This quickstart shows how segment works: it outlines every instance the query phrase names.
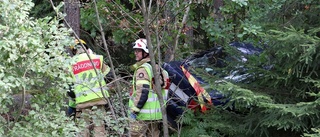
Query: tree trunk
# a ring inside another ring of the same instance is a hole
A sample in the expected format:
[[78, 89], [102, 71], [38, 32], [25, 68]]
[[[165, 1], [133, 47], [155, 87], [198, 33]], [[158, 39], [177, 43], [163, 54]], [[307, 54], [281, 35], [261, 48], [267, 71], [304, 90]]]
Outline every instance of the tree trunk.
[[191, 26], [186, 25], [183, 29], [184, 29], [183, 32], [186, 36], [185, 40], [184, 38], [185, 44], [186, 42], [191, 49], [195, 48], [194, 43], [193, 45], [194, 38], [193, 40], [194, 34], [193, 36], [194, 33], [193, 32], [194, 28]]
[[[172, 57], [174, 53], [172, 52], [173, 48], [173, 41], [170, 41], [168, 44], [168, 46], [165, 52], [167, 54], [164, 54], [164, 62], [167, 62], [172, 61], [171, 58]], [[174, 20], [175, 17], [172, 12], [170, 8], [167, 8], [167, 6], [165, 6], [164, 15], [163, 15], [166, 20], [166, 24], [167, 23], [172, 20]], [[166, 31], [169, 33], [171, 32], [167, 29], [169, 29], [167, 25], [165, 28], [165, 32]], [[166, 0], [160, 0], [164, 3], [165, 3]], [[172, 34], [170, 34], [168, 34], [170, 35]]]
[[63, 23], [67, 24], [65, 23], [70, 24], [65, 26], [70, 26], [74, 32], [74, 34], [80, 37], [80, 1], [78, 0], [64, 0], [65, 5], [64, 8], [64, 13], [66, 13], [65, 22]]
[[186, 21], [187, 22], [190, 9], [190, 5], [192, 4], [192, 0], [189, 0], [188, 4], [186, 6], [184, 14], [181, 22], [178, 21], [180, 20], [176, 20], [175, 24], [177, 29], [178, 29], [177, 33], [174, 38], [173, 41], [174, 43], [172, 51], [173, 53], [170, 58], [170, 61], [174, 60], [176, 57], [175, 55], [178, 48], [179, 43], [179, 39], [181, 35], [182, 32], [183, 34], [183, 30], [186, 25]]
[[214, 3], [214, 12], [218, 18], [216, 18], [220, 20], [222, 17], [220, 9], [220, 7], [224, 6], [223, 5], [223, 0], [215, 0]]
[[[149, 25], [150, 25], [148, 21], [149, 19], [150, 21], [150, 13], [151, 11], [150, 6], [148, 9], [144, 0], [141, 1], [142, 5], [141, 9], [143, 14], [144, 20], [144, 26], [143, 30], [147, 40], [147, 44], [151, 61], [152, 69], [154, 75], [155, 85], [156, 89], [155, 90], [158, 96], [159, 102], [160, 102], [160, 106], [165, 106], [161, 89], [162, 89], [160, 83], [160, 75], [156, 69], [156, 66], [155, 55], [153, 51], [153, 47], [151, 43], [151, 39]], [[169, 137], [169, 128], [168, 124], [166, 108], [165, 107], [161, 107], [162, 115], [163, 132], [163, 136], [165, 137]], [[149, 1], [149, 5], [151, 5], [152, 1]], [[159, 46], [158, 44], [157, 46]]]

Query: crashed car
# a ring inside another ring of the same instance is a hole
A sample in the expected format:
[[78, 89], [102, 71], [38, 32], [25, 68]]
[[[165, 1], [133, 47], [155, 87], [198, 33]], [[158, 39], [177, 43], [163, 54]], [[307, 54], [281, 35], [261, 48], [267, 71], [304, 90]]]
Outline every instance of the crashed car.
[[[211, 104], [215, 106], [220, 105], [226, 104], [228, 100], [226, 98], [220, 91], [214, 90], [206, 91], [205, 86], [207, 83], [202, 79], [196, 75], [192, 71], [189, 67], [197, 68], [198, 67], [205, 68], [205, 71], [210, 72], [213, 74], [216, 73], [214, 68], [206, 67], [210, 62], [210, 58], [214, 57], [216, 59], [214, 67], [224, 68], [225, 64], [225, 60], [228, 58], [233, 58], [239, 61], [244, 62], [247, 60], [245, 56], [250, 55], [260, 54], [263, 50], [255, 47], [250, 44], [235, 42], [229, 45], [234, 48], [238, 51], [240, 56], [234, 57], [229, 56], [225, 54], [222, 47], [215, 47], [208, 50], [192, 56], [186, 60], [180, 61], [175, 61], [164, 63], [162, 67], [167, 71], [170, 77], [171, 83], [168, 94], [168, 100], [166, 109], [167, 113], [167, 117], [169, 122], [172, 127], [177, 128], [176, 120], [182, 115], [185, 110], [184, 108], [196, 109], [200, 109], [202, 112], [206, 111], [206, 106], [203, 104]], [[221, 76], [221, 78], [235, 82], [240, 82], [250, 77], [249, 73], [244, 73], [239, 71], [245, 69], [240, 66], [238, 66], [234, 71], [229, 73], [230, 75]]]

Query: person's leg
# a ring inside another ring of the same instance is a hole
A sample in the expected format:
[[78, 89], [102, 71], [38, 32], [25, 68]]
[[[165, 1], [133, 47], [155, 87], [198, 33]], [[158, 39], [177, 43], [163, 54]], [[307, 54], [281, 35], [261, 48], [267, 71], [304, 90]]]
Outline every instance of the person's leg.
[[90, 111], [92, 110], [88, 109], [80, 109], [78, 110], [77, 111], [77, 119], [81, 119], [84, 120], [86, 128], [84, 129], [79, 133], [78, 133], [77, 137], [89, 137], [90, 135], [90, 122], [91, 124], [90, 120], [91, 122], [89, 115], [90, 117]]
[[94, 124], [93, 133], [94, 137], [106, 137], [107, 134], [105, 128], [104, 117], [107, 116], [106, 111], [103, 105], [99, 105], [101, 106], [97, 106], [97, 109], [93, 111], [94, 115], [93, 120]]
[[150, 137], [159, 137], [160, 136], [159, 121], [152, 121], [148, 122], [148, 127], [147, 136]]
[[147, 124], [143, 121], [132, 120], [131, 122], [130, 120], [130, 136], [133, 137], [144, 137], [146, 134], [148, 128]]

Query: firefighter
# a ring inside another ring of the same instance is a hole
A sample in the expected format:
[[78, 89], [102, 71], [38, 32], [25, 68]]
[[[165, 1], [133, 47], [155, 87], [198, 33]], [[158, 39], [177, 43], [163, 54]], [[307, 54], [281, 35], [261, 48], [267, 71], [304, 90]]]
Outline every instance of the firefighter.
[[[75, 40], [76, 45], [71, 48], [76, 55], [72, 57], [76, 60], [76, 63], [71, 66], [72, 70], [71, 74], [73, 78], [73, 87], [68, 92], [68, 94], [71, 99], [69, 102], [69, 110], [75, 107], [76, 111], [76, 118], [82, 118], [86, 123], [86, 130], [82, 131], [80, 135], [86, 137], [90, 136], [90, 133], [93, 133], [93, 136], [106, 136], [104, 117], [106, 115], [106, 111], [105, 107], [107, 103], [105, 99], [104, 100], [104, 95], [109, 96], [107, 87], [105, 82], [103, 78], [99, 78], [95, 71], [96, 68], [96, 71], [104, 76], [110, 71], [109, 67], [103, 63], [103, 56], [89, 53], [88, 48], [85, 41], [81, 40]], [[92, 61], [92, 63], [88, 56], [89, 55]], [[82, 45], [86, 47], [82, 49]], [[94, 120], [93, 118], [98, 118]], [[95, 123], [91, 122], [95, 121]]]
[[[135, 60], [138, 61], [133, 65], [134, 71], [132, 84], [133, 89], [131, 94], [130, 92], [129, 107], [131, 120], [130, 123], [130, 134], [132, 137], [139, 136], [147, 136], [158, 137], [160, 134], [159, 124], [162, 118], [162, 115], [160, 103], [154, 89], [154, 85], [152, 67], [150, 64], [149, 51], [147, 47], [147, 39], [139, 39], [135, 41], [133, 48], [135, 56]], [[168, 73], [164, 70], [162, 70], [160, 66], [156, 65], [157, 69], [160, 73], [161, 79], [161, 83], [162, 87], [168, 87], [167, 85], [168, 77]], [[162, 91], [163, 96], [166, 97], [167, 89]]]

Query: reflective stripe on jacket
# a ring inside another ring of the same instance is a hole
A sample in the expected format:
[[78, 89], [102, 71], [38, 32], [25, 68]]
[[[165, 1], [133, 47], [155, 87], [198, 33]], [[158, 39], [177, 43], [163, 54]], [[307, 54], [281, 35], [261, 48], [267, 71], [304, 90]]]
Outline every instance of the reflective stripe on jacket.
[[[100, 80], [101, 84], [103, 90], [108, 97], [108, 93], [105, 81], [104, 82], [103, 76], [101, 72], [103, 61], [103, 56], [99, 55], [90, 54], [90, 56], [92, 60], [94, 65], [90, 62], [90, 60], [87, 55], [87, 54], [83, 53], [76, 56], [75, 56], [77, 59], [77, 63], [73, 65], [72, 66], [73, 75], [74, 83], [74, 91], [76, 96], [75, 100], [75, 104], [83, 103], [89, 101], [95, 100], [103, 97], [99, 83]], [[98, 72], [99, 73], [100, 73], [102, 77], [98, 77], [96, 73], [95, 74], [94, 66]]]
[[[152, 77], [153, 79], [152, 67], [149, 63], [145, 63], [135, 69], [134, 76], [138, 75], [136, 74], [137, 70], [143, 68], [145, 69], [148, 75], [149, 79], [149, 81], [145, 80], [136, 80], [136, 77], [134, 77], [133, 82], [132, 80], [133, 88], [133, 93], [130, 98], [129, 101], [129, 108], [136, 107], [138, 106], [134, 106], [134, 98], [136, 97], [137, 93], [136, 89], [136, 85], [141, 84], [149, 85], [148, 99], [146, 101], [140, 110], [140, 111], [137, 116], [137, 120], [158, 120], [162, 119], [162, 115], [160, 103], [158, 99], [157, 95], [153, 90]], [[165, 99], [165, 92], [166, 91], [162, 90], [162, 93]]]

